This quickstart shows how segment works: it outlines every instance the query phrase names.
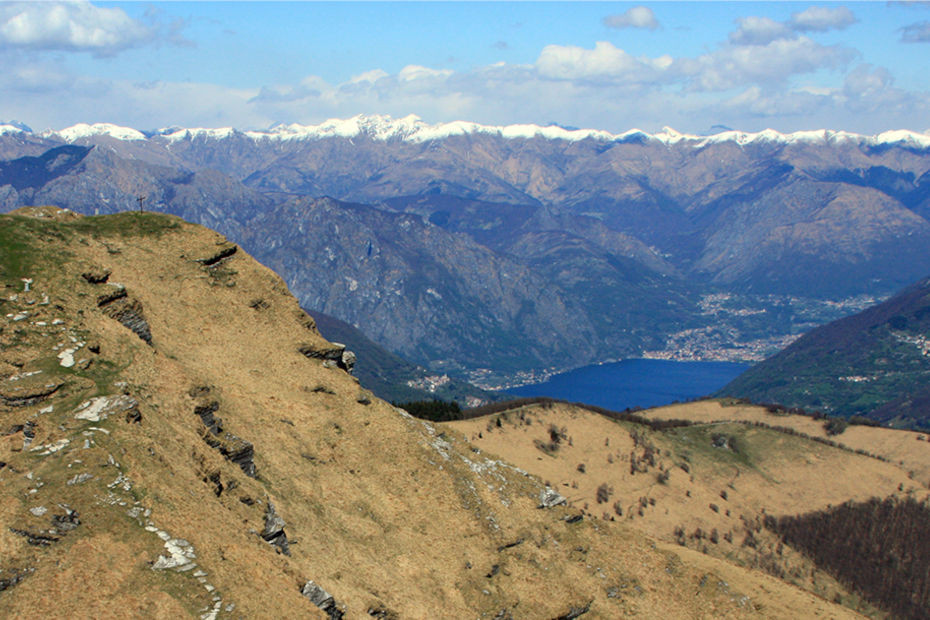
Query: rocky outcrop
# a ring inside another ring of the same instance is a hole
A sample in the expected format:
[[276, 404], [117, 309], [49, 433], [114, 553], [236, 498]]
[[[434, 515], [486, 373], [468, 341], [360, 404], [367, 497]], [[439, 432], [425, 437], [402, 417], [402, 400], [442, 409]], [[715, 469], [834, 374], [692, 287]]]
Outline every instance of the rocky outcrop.
[[31, 384], [11, 384], [8, 380], [4, 385], [0, 385], [0, 401], [5, 405], [13, 407], [22, 407], [36, 404], [46, 399], [60, 389], [65, 383], [61, 381], [56, 381], [45, 383]]
[[[9, 531], [14, 534], [24, 537], [29, 545], [41, 547], [46, 547], [58, 542], [61, 540], [61, 536], [77, 528], [81, 523], [77, 512], [64, 504], [58, 505], [64, 512], [60, 514], [56, 514], [51, 517], [51, 526], [48, 530], [34, 531], [14, 527], [10, 527]], [[40, 514], [44, 514], [43, 510]]]
[[108, 269], [96, 267], [82, 273], [81, 276], [84, 280], [91, 284], [99, 284], [106, 283], [111, 273]]
[[341, 607], [327, 591], [310, 579], [302, 588], [301, 593], [315, 605], [323, 611], [328, 614], [330, 620], [341, 620], [344, 616], [344, 612]]
[[284, 529], [287, 523], [276, 512], [273, 504], [268, 500], [265, 516], [265, 522], [261, 537], [266, 541], [275, 546], [277, 550], [285, 555], [290, 555], [288, 539]]
[[126, 422], [136, 422], [141, 421], [141, 414], [138, 409], [138, 404], [135, 399], [127, 395], [119, 395], [117, 396], [99, 396], [83, 402], [76, 411], [74, 419], [96, 422], [102, 421], [115, 414], [125, 414]]
[[251, 443], [223, 429], [222, 419], [213, 415], [219, 408], [219, 403], [215, 400], [203, 405], [197, 406], [193, 412], [201, 419], [205, 428], [202, 433], [204, 441], [213, 448], [217, 450], [228, 460], [236, 464], [249, 477], [256, 477], [256, 468], [254, 464], [254, 448]]
[[587, 604], [578, 606], [572, 606], [566, 613], [555, 618], [552, 620], [573, 620], [585, 614], [589, 611], [593, 601], [589, 601]]
[[310, 345], [303, 345], [298, 348], [299, 352], [310, 359], [318, 359], [323, 360], [324, 365], [330, 364], [342, 369], [349, 373], [351, 373], [357, 360], [356, 356], [353, 352], [346, 349], [345, 345], [338, 343], [331, 343], [331, 347], [317, 348]]
[[[134, 333], [147, 344], [152, 345], [152, 337], [149, 325], [145, 317], [141, 302], [129, 297], [125, 287], [119, 284], [112, 284], [113, 289], [98, 296], [97, 305], [105, 315], [119, 322]], [[90, 271], [82, 274], [83, 278], [93, 284], [105, 283], [109, 276], [109, 271]]]
[[98, 307], [102, 308], [117, 300], [127, 297], [127, 293], [125, 287], [119, 284], [111, 284], [112, 288], [105, 291], [97, 297], [97, 303]]
[[221, 244], [217, 251], [206, 258], [194, 259], [206, 267], [211, 267], [232, 256], [237, 252], [238, 248], [239, 247], [234, 244], [226, 242]]
[[142, 340], [151, 346], [152, 343], [152, 337], [149, 325], [144, 315], [142, 305], [139, 301], [134, 299], [124, 298], [108, 305], [104, 309], [104, 314], [116, 320], [136, 334]]
[[0, 592], [12, 588], [34, 572], [35, 568], [30, 568], [28, 569], [16, 569], [0, 570]]
[[538, 508], [551, 508], [559, 505], [563, 505], [567, 503], [566, 498], [561, 495], [550, 487], [546, 487], [540, 492]]

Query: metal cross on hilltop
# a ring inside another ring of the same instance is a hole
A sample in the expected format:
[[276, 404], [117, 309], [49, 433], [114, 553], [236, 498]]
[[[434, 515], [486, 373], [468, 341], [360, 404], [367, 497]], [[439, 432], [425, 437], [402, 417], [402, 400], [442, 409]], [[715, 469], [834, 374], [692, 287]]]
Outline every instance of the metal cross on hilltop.
[[146, 198], [146, 196], [140, 196], [136, 199], [139, 204], [139, 213], [143, 212], [143, 203]]

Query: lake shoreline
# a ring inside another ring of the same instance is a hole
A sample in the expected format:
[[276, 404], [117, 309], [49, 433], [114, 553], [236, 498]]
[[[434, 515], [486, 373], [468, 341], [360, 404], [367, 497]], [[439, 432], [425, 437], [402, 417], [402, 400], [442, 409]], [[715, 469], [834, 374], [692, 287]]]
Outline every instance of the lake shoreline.
[[678, 361], [649, 358], [636, 358], [587, 366], [552, 375], [547, 380], [506, 390], [510, 394], [519, 397], [545, 396], [573, 402], [580, 402], [614, 410], [638, 407], [645, 408], [660, 406], [707, 396], [717, 391], [751, 366], [751, 364], [721, 361]]

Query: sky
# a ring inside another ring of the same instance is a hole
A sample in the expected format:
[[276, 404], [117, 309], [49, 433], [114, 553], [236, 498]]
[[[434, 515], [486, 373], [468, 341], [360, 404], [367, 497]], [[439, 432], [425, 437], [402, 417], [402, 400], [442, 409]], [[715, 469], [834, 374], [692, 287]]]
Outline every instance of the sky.
[[623, 132], [634, 128], [654, 132], [668, 126], [682, 132], [704, 134], [728, 128], [744, 131], [837, 129], [869, 134], [895, 129], [930, 132], [930, 2], [664, 2], [644, 4], [604, 2], [0, 2], [0, 121], [19, 121], [37, 130], [60, 129], [79, 123], [107, 122], [147, 130], [169, 127], [228, 127], [263, 130], [277, 123], [313, 124], [359, 114], [416, 115], [430, 123], [464, 120], [493, 125], [530, 123]]

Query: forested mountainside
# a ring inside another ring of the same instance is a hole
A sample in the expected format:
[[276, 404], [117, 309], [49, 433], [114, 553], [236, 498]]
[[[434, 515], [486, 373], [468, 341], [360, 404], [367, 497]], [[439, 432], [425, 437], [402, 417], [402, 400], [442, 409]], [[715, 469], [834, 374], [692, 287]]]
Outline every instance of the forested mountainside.
[[[516, 373], [568, 367], [651, 352], [667, 357], [686, 349], [689, 357], [759, 359], [790, 337], [890, 293], [930, 272], [930, 152], [926, 136], [902, 131], [870, 137], [838, 132], [723, 134], [707, 137], [631, 132], [620, 135], [527, 127], [430, 126], [417, 120], [361, 117], [314, 127], [286, 126], [264, 132], [176, 129], [145, 133], [101, 124], [39, 134], [13, 128], [0, 134], [0, 209], [50, 202], [84, 213], [106, 213], [137, 208], [140, 194], [147, 209], [172, 213], [222, 231], [279, 271], [305, 307], [326, 312], [363, 330], [367, 336], [431, 370], [457, 373], [499, 384]], [[328, 279], [311, 284], [306, 272], [314, 266]], [[512, 343], [521, 343], [521, 355], [513, 355]], [[484, 351], [480, 343], [502, 343]]]
[[924, 278], [882, 303], [813, 330], [776, 355], [752, 367], [721, 390], [719, 394], [749, 398], [758, 402], [775, 403], [849, 417], [853, 415], [865, 416], [892, 425], [930, 427], [930, 278]]

